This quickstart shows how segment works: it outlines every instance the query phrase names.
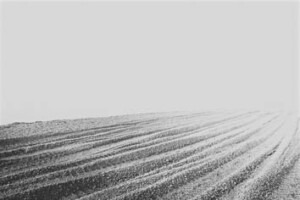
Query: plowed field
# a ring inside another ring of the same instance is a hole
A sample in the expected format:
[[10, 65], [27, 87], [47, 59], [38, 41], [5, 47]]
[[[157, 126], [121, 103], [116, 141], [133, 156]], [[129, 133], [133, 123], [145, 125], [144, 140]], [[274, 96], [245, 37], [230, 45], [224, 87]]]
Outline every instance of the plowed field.
[[76, 120], [58, 120], [45, 122], [25, 123], [17, 123], [0, 126], [0, 199], [26, 199], [30, 200], [55, 199], [79, 199], [83, 200], [130, 199], [142, 200], [147, 199], [189, 199], [210, 200], [214, 199], [231, 200], [259, 200], [300, 199], [300, 137], [298, 127], [298, 119], [290, 114], [254, 111], [245, 112], [159, 113]]

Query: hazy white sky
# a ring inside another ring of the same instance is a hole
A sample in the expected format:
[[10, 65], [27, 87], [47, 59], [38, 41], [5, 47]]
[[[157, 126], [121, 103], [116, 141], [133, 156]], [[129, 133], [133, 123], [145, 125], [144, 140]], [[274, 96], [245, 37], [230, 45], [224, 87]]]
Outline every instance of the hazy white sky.
[[48, 3], [26, 2], [22, 3], [4, 2], [2, 6], [1, 19], [2, 24], [1, 35], [1, 120], [2, 124], [18, 121], [29, 121], [103, 116], [128, 113], [179, 110], [222, 108], [274, 108], [283, 109], [295, 106], [297, 99], [297, 2], [284, 3], [280, 2], [222, 2], [151, 2], [118, 2], [56, 2]]

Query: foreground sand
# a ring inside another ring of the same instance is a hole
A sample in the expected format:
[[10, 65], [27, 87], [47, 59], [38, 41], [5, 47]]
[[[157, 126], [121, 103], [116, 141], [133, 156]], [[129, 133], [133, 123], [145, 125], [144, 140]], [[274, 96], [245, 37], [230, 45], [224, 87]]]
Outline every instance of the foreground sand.
[[52, 121], [46, 122], [24, 123], [16, 123], [0, 127], [0, 199], [99, 199], [103, 200], [108, 199], [200, 199], [204, 200], [219, 199], [229, 200], [234, 199], [240, 200], [287, 199], [300, 199], [300, 138], [297, 118], [285, 113], [256, 112], [213, 112], [191, 113], [169, 113], [133, 115], [93, 119]]

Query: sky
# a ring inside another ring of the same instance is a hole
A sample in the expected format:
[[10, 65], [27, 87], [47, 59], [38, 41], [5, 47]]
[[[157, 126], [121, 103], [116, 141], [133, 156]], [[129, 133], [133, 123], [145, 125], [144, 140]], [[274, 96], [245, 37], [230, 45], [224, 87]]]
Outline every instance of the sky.
[[296, 110], [298, 101], [298, 40], [297, 35], [298, 27], [298, 2], [151, 2], [79, 2], [2, 2], [1, 19], [1, 124], [47, 120], [90, 117], [97, 117], [135, 113], [188, 110], [227, 109], [247, 109]]

